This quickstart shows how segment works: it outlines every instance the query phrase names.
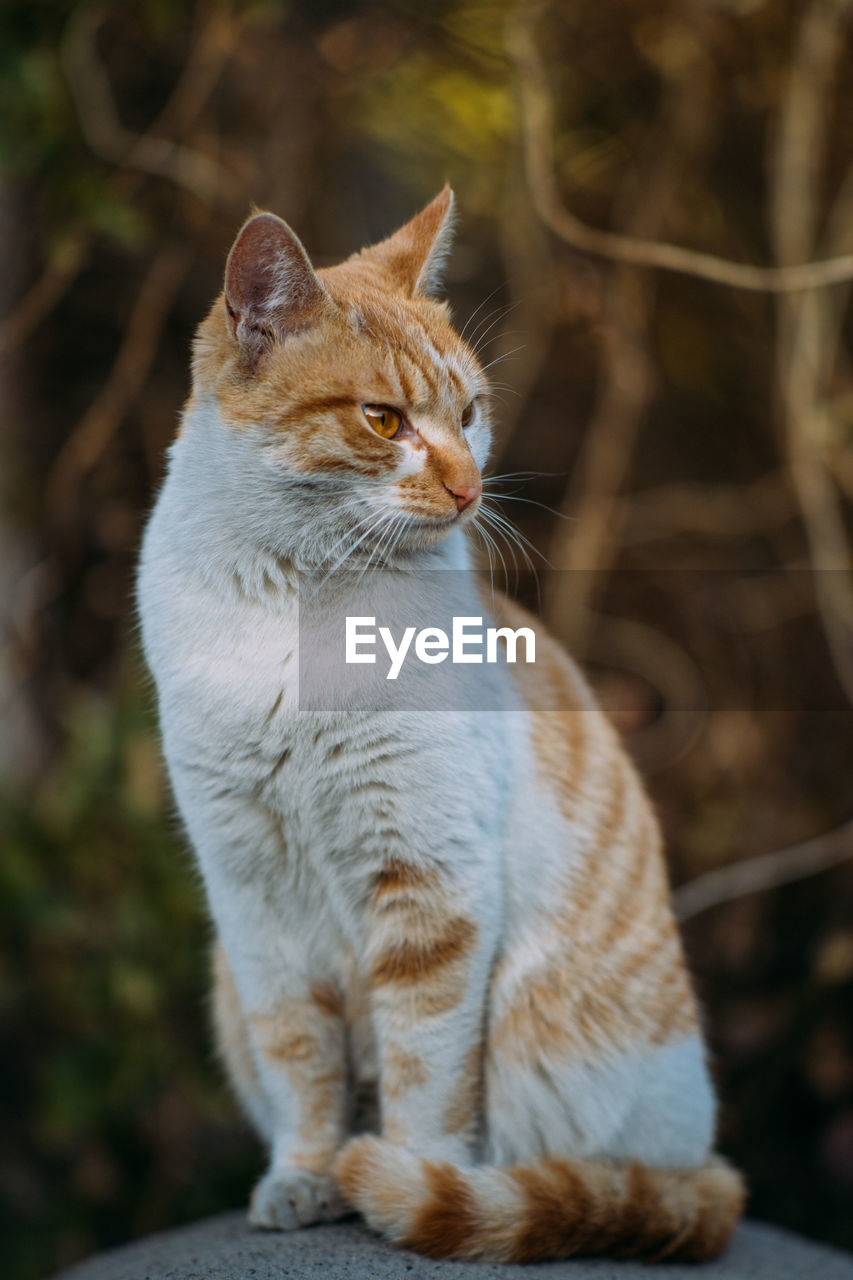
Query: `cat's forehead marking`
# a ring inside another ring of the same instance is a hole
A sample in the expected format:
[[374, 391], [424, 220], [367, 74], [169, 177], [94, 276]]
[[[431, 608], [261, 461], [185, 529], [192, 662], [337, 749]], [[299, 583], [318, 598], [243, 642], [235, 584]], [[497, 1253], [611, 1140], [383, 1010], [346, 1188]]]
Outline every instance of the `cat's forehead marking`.
[[[444, 383], [451, 377], [461, 384], [463, 379], [457, 363], [455, 352], [448, 343], [444, 350], [440, 350], [434, 342], [426, 325], [421, 321], [420, 328], [422, 336], [418, 347], [428, 358]], [[448, 330], [448, 334], [452, 334], [452, 330]]]
[[448, 401], [467, 394], [468, 383], [455, 351], [448, 346], [441, 348], [424, 323], [414, 323], [409, 326], [406, 343], [398, 349], [390, 349], [403, 393], [411, 407], [425, 407], [437, 400]]
[[350, 329], [371, 339], [378, 358], [376, 369], [384, 368], [397, 383], [397, 391], [405, 404], [412, 408], [425, 408], [437, 401], [455, 400], [470, 394], [472, 378], [467, 354], [443, 313], [432, 305], [397, 299], [391, 302], [368, 295], [349, 302]]

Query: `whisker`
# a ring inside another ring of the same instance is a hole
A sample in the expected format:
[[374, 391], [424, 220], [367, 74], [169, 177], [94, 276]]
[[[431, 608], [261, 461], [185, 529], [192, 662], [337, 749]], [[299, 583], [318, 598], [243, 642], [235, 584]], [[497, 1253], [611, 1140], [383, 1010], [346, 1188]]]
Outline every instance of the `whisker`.
[[519, 328], [512, 330], [502, 329], [499, 334], [489, 340], [488, 336], [497, 321], [491, 327], [482, 334], [477, 350], [478, 355], [485, 350], [485, 348], [495, 342], [499, 339], [505, 341], [510, 338], [518, 337], [520, 335], [527, 335], [528, 330]]
[[504, 317], [518, 305], [518, 303], [507, 303], [499, 306], [482, 317], [475, 330], [468, 339], [468, 344], [476, 353], [481, 349], [486, 334]]
[[[370, 520], [372, 513], [357, 521], [355, 525], [346, 529], [342, 535], [334, 542], [322, 562], [311, 571], [308, 576], [312, 578], [332, 559], [338, 548], [348, 542], [352, 537], [356, 533]], [[344, 559], [349, 552], [344, 551]]]
[[499, 481], [545, 477], [552, 478], [566, 476], [568, 472], [562, 472], [558, 473], [529, 470], [517, 471], [488, 476], [489, 481]]
[[411, 526], [413, 522], [413, 516], [407, 515], [401, 523], [396, 537], [389, 551], [389, 559], [393, 559], [402, 540], [405, 534]]
[[489, 302], [505, 285], [499, 284], [488, 296], [481, 301], [466, 321], [459, 335], [463, 340], [468, 327], [479, 313]]
[[[360, 518], [354, 526], [346, 529], [341, 537], [337, 539], [330, 549], [323, 563], [327, 563], [332, 557], [338, 548], [371, 519], [374, 513], [370, 510]], [[353, 509], [358, 510], [364, 505], [353, 500], [350, 508], [344, 508], [343, 510]]]
[[481, 539], [486, 552], [488, 563], [490, 583], [490, 592], [492, 600], [492, 604], [494, 607], [494, 576], [491, 549], [481, 528], [474, 519], [470, 526], [471, 532], [477, 534]]
[[524, 546], [528, 547], [534, 554], [539, 556], [549, 568], [554, 568], [541, 551], [524, 533], [519, 530], [505, 517], [500, 513], [491, 508], [487, 508], [486, 510], [494, 525], [503, 529], [506, 534], [517, 541], [520, 549]]
[[[385, 513], [378, 513], [361, 535], [345, 549], [344, 553], [315, 586], [314, 596], [333, 574], [358, 548], [375, 530], [381, 526], [386, 518]], [[363, 520], [358, 522], [352, 531], [354, 535], [362, 525], [367, 522], [375, 513], [371, 512]]]
[[[481, 516], [483, 517], [483, 523], [478, 526], [483, 537], [491, 544], [500, 563], [504, 577], [504, 581], [508, 584], [509, 578], [508, 568], [499, 544], [486, 527], [488, 513], [484, 509], [482, 505], [481, 506], [474, 523], [476, 524]], [[517, 563], [513, 554], [513, 562], [516, 579], [516, 590], [518, 582], [518, 574]]]
[[499, 383], [491, 382], [487, 390], [484, 394], [491, 397], [500, 398], [497, 393], [502, 391], [507, 392], [521, 398], [521, 392], [515, 388], [506, 383]]
[[511, 350], [497, 357], [489, 363], [481, 367], [484, 373], [494, 366], [508, 359], [525, 349], [527, 344], [521, 344]]
[[513, 501], [533, 505], [546, 511], [555, 517], [562, 520], [570, 522], [576, 522], [576, 517], [570, 516], [553, 508], [542, 502], [513, 494], [496, 493], [487, 495], [500, 502], [507, 501]]
[[385, 542], [393, 535], [395, 527], [395, 514], [385, 512], [382, 516], [382, 522], [387, 522], [387, 527], [383, 529], [374, 545], [371, 549], [366, 562], [362, 567], [356, 580], [356, 587], [358, 587], [375, 562], [379, 566]]
[[541, 603], [540, 586], [537, 571], [529, 554], [527, 548], [541, 559], [550, 568], [552, 567], [547, 558], [521, 531], [517, 529], [499, 513], [488, 507], [483, 507], [481, 510], [485, 519], [490, 522], [494, 530], [500, 534], [511, 545], [516, 545], [536, 583], [537, 599]]
[[387, 530], [380, 536], [357, 580], [357, 586], [374, 563], [377, 568], [388, 568], [392, 565], [395, 552], [402, 538], [414, 519], [410, 514], [403, 513], [401, 520], [396, 513], [390, 513]]
[[475, 352], [479, 355], [486, 343], [488, 336], [501, 320], [505, 319], [508, 315], [520, 305], [518, 301], [505, 307], [502, 311], [500, 310], [495, 314], [487, 328], [475, 338], [472, 337], [470, 345], [474, 348]]
[[392, 563], [395, 549], [411, 518], [404, 513], [400, 521], [394, 516], [389, 524], [389, 532], [383, 540], [377, 552], [377, 564], [381, 564], [382, 568], [388, 568]]
[[[538, 574], [536, 569], [522, 542], [517, 540], [515, 536], [516, 531], [511, 526], [501, 527], [493, 522], [493, 527], [496, 533], [511, 547], [517, 547], [522, 556], [533, 579], [536, 588], [537, 608], [541, 611], [541, 592]], [[485, 512], [486, 519], [493, 519], [494, 512]]]

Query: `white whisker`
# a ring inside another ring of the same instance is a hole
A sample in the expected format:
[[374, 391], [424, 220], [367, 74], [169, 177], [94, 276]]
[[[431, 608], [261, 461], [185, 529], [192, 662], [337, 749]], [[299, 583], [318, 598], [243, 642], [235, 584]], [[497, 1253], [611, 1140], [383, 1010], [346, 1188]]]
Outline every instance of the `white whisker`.
[[[474, 522], [485, 541], [493, 548], [500, 563], [504, 578], [505, 583], [508, 583], [509, 577], [507, 565], [499, 545], [497, 541], [483, 524], [477, 523], [482, 515], [485, 519], [486, 513], [481, 505]], [[516, 583], [518, 576], [517, 567], [514, 560], [514, 568], [516, 575]]]
[[[524, 533], [519, 530], [505, 517], [500, 513], [489, 507], [486, 513], [495, 528], [500, 528], [509, 539], [515, 540], [520, 549], [529, 548], [532, 553], [540, 557], [549, 568], [553, 567], [541, 551]], [[535, 569], [528, 558], [528, 563], [532, 571]]]
[[553, 473], [539, 471], [527, 470], [500, 474], [487, 477], [485, 483], [492, 483], [533, 478], [563, 478], [568, 474], [567, 472]]
[[539, 501], [512, 494], [497, 493], [488, 495], [499, 502], [510, 501], [525, 503], [542, 509], [557, 518], [565, 521], [574, 522], [576, 518], [559, 511]]
[[[517, 547], [533, 578], [536, 585], [537, 599], [541, 606], [540, 587], [537, 571], [527, 548], [539, 557], [550, 567], [548, 560], [534, 544], [499, 513], [482, 504], [477, 516], [482, 515], [484, 522], [490, 524], [494, 532], [499, 536], [512, 548]], [[513, 552], [514, 562], [518, 571]]]
[[463, 340], [468, 327], [482, 310], [491, 300], [504, 286], [500, 283], [489, 295], [480, 302], [474, 311], [467, 319], [459, 335]]
[[490, 581], [490, 590], [493, 606], [495, 589], [494, 584], [494, 576], [491, 549], [483, 530], [474, 519], [470, 526], [471, 532], [476, 534], [481, 539], [487, 555]]
[[471, 345], [478, 355], [483, 349], [486, 344], [488, 336], [500, 321], [504, 318], [521, 304], [517, 302], [507, 306], [496, 314], [486, 329], [476, 339], [472, 338]]
[[[379, 513], [357, 539], [346, 548], [343, 555], [336, 561], [319, 582], [315, 584], [313, 595], [315, 595], [328, 580], [373, 532], [382, 525], [385, 519], [384, 513]], [[361, 521], [357, 523], [351, 533], [355, 533], [375, 514], [371, 512]]]
[[482, 367], [482, 372], [486, 372], [491, 368], [525, 349], [526, 344], [522, 343], [509, 351], [500, 355], [490, 362]]

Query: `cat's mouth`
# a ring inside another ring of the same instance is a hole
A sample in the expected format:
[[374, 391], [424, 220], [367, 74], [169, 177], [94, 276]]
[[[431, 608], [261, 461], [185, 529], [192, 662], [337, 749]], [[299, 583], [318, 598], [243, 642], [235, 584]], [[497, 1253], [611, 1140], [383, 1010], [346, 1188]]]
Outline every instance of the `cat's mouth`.
[[475, 517], [480, 505], [480, 501], [476, 501], [449, 515], [409, 514], [409, 529], [428, 529], [438, 531], [466, 523]]

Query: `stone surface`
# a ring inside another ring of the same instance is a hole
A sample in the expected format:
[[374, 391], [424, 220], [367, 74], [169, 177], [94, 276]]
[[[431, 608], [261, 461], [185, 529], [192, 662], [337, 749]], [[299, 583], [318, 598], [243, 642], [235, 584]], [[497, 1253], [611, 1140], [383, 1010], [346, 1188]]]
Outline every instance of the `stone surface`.
[[643, 1264], [593, 1259], [520, 1266], [434, 1261], [387, 1245], [355, 1221], [283, 1233], [254, 1231], [248, 1227], [244, 1213], [230, 1213], [151, 1237], [95, 1257], [61, 1273], [54, 1280], [297, 1280], [302, 1277], [327, 1277], [331, 1280], [539, 1280], [651, 1280], [657, 1275], [667, 1280], [853, 1280], [853, 1258], [772, 1227], [753, 1222], [742, 1224], [726, 1256], [702, 1267], [673, 1263], [651, 1268]]

